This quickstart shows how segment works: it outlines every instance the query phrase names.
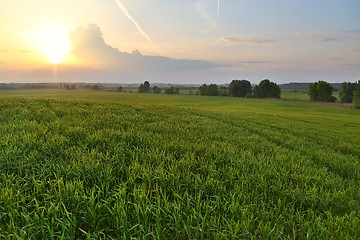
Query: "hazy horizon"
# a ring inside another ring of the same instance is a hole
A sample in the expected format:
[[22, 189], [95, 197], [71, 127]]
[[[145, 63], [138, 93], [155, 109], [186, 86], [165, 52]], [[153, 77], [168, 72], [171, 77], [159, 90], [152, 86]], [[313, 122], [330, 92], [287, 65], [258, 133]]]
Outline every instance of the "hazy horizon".
[[0, 29], [0, 82], [58, 82], [139, 83], [146, 80], [153, 83], [192, 84], [213, 83], [221, 84], [229, 82], [233, 79], [246, 79], [257, 85], [264, 78], [278, 83], [326, 81], [331, 82], [358, 81], [360, 77], [360, 17], [358, 13], [360, 2], [355, 0], [285, 1], [226, 1], [222, 0], [170, 1], [160, 0], [148, 3], [138, 0], [75, 1], [66, 0], [54, 3], [49, 1], [41, 0], [35, 2], [26, 0], [20, 2], [5, 0], [0, 3], [0, 7], [3, 11], [0, 18], [3, 23]]

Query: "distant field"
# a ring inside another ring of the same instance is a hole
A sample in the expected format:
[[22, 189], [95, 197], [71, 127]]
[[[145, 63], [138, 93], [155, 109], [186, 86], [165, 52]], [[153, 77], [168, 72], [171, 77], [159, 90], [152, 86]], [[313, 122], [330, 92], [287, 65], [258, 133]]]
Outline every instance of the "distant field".
[[[309, 95], [307, 93], [301, 92], [288, 92], [282, 91], [281, 94], [281, 98], [293, 100], [304, 100], [309, 101], [310, 99]], [[334, 93], [333, 96], [334, 96], [338, 99], [339, 99], [339, 95], [338, 93]]]
[[307, 93], [297, 92], [286, 92], [282, 91], [281, 94], [281, 98], [289, 99], [300, 100], [310, 100], [310, 98], [308, 94]]
[[323, 105], [289, 101], [186, 95], [144, 94], [95, 91], [32, 90], [28, 91], [0, 91], [0, 238], [9, 239], [109, 239], [113, 238], [180, 239], [358, 239], [360, 230], [359, 220], [360, 202], [360, 111]]

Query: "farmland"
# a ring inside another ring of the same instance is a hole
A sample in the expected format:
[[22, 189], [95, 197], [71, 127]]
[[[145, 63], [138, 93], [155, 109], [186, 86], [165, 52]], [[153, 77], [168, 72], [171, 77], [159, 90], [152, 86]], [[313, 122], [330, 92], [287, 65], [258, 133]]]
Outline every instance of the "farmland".
[[360, 111], [308, 103], [274, 100], [178, 95], [163, 95], [107, 92], [101, 91], [30, 90], [24, 91], [0, 91], [0, 238], [9, 239], [19, 238], [48, 239], [54, 238], [73, 239], [127, 239], [134, 238], [157, 239], [329, 239], [358, 239], [360, 230], [360, 193], [359, 189], [360, 171]]

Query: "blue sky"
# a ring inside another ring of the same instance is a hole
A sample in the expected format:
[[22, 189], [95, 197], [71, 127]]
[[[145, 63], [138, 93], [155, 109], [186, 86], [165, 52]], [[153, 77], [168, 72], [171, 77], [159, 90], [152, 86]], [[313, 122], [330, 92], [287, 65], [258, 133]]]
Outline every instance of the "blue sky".
[[[77, 34], [77, 42], [71, 38], [73, 47], [69, 57], [61, 62], [63, 71], [77, 80], [86, 81], [89, 77], [86, 72], [98, 71], [99, 81], [140, 82], [144, 80], [178, 83], [201, 83], [205, 82], [224, 83], [229, 82], [233, 79], [248, 79], [255, 84], [265, 78], [279, 83], [290, 82], [305, 82], [323, 80], [331, 82], [356, 81], [360, 79], [360, 1], [352, 0], [301, 0], [181, 0], [122, 0], [117, 2], [113, 0], [68, 0], [58, 1], [40, 0], [36, 1], [24, 0], [5, 0], [0, 2], [0, 9], [4, 10], [0, 17], [0, 21], [4, 23], [0, 27], [0, 81], [52, 80], [50, 75], [48, 79], [46, 73], [50, 71], [49, 59], [44, 58], [44, 49], [36, 49], [34, 42], [36, 32], [51, 28], [62, 26]], [[80, 31], [78, 27], [94, 29], [93, 35], [78, 37], [87, 31]], [[48, 37], [48, 41], [53, 41], [54, 48], [63, 43]], [[133, 50], [139, 50], [140, 55], [132, 55]], [[156, 71], [148, 69], [150, 64]], [[162, 59], [153, 57], [161, 55]], [[72, 80], [67, 77], [66, 81]]]

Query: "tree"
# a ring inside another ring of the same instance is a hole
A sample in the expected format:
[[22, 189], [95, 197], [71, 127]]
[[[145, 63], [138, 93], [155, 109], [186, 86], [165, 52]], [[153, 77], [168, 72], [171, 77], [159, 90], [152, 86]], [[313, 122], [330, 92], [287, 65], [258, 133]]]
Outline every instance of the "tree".
[[117, 88], [117, 92], [123, 92], [123, 88], [124, 87], [120, 86]]
[[216, 84], [212, 84], [208, 85], [204, 84], [203, 85], [199, 87], [199, 94], [201, 95], [214, 96], [218, 96], [219, 94], [219, 90], [217, 85]]
[[219, 94], [219, 90], [217, 85], [216, 84], [212, 84], [208, 85], [204, 84], [201, 86], [200, 86], [198, 91], [200, 95], [214, 96], [218, 96]]
[[248, 94], [252, 92], [252, 88], [251, 83], [247, 80], [234, 80], [229, 84], [228, 88], [228, 92], [230, 96], [237, 97], [244, 97]]
[[219, 89], [219, 96], [228, 96], [228, 88], [224, 86], [221, 86]]
[[206, 95], [208, 86], [205, 84], [203, 84], [203, 85], [199, 87], [198, 91], [199, 95]]
[[180, 88], [178, 87], [177, 86], [174, 90], [174, 94], [180, 94]]
[[354, 92], [353, 97], [353, 107], [357, 109], [360, 109], [360, 81], [359, 80], [357, 84], [357, 88]]
[[157, 94], [161, 93], [162, 89], [156, 86], [155, 85], [152, 89], [152, 92], [156, 94]]
[[95, 85], [91, 86], [91, 89], [94, 90], [98, 91], [102, 89], [101, 88], [99, 85]]
[[147, 81], [144, 82], [145, 91], [148, 92], [149, 92], [150, 88], [150, 83]]
[[219, 90], [217, 85], [215, 84], [211, 84], [208, 86], [208, 90], [207, 94], [208, 93], [207, 95], [212, 96], [218, 96], [219, 94]]
[[253, 93], [254, 97], [263, 98], [280, 98], [281, 93], [281, 89], [280, 88], [276, 83], [272, 82], [267, 79], [265, 79], [261, 81], [258, 86], [255, 86]]
[[357, 87], [357, 83], [343, 82], [340, 87], [339, 94], [339, 99], [341, 103], [350, 103], [353, 101], [354, 91], [356, 91]]
[[175, 88], [172, 86], [164, 91], [166, 92], [164, 93], [169, 94], [175, 94]]
[[310, 100], [313, 101], [330, 102], [334, 102], [336, 101], [336, 97], [332, 96], [333, 88], [330, 84], [324, 81], [317, 81], [319, 82], [309, 84], [308, 89], [308, 95], [310, 96]]
[[147, 81], [144, 82], [144, 83], [139, 86], [138, 91], [140, 93], [148, 93], [150, 89], [150, 83]]

